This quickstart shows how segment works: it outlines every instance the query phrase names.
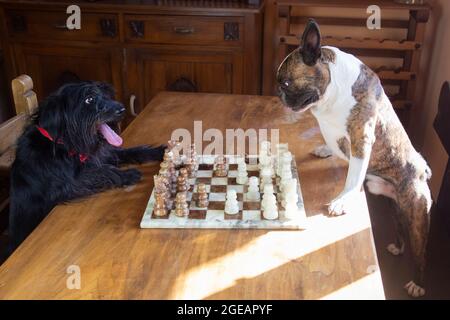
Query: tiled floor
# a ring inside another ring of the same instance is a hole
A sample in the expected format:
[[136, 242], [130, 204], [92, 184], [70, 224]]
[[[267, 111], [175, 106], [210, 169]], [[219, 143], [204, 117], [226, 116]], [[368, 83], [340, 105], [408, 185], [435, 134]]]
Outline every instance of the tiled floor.
[[[367, 193], [369, 208], [373, 227], [374, 235], [378, 258], [381, 270], [385, 293], [387, 299], [410, 299], [403, 288], [403, 285], [412, 279], [413, 270], [411, 257], [408, 246], [403, 256], [393, 256], [387, 252], [386, 247], [394, 238], [393, 224], [390, 216], [393, 209], [389, 199], [379, 196], [374, 196]], [[438, 214], [433, 214], [432, 218], [428, 250], [428, 263], [426, 275], [426, 299], [450, 299], [450, 238], [444, 229], [444, 224]], [[0, 235], [0, 252], [4, 251], [6, 240], [5, 235]], [[0, 254], [0, 263], [2, 262], [2, 258]]]

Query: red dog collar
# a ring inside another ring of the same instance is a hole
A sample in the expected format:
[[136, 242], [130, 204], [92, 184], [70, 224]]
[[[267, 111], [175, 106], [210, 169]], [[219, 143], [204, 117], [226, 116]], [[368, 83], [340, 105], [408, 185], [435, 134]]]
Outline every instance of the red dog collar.
[[[87, 161], [88, 157], [86, 154], [80, 153], [79, 154], [74, 150], [71, 150], [68, 152], [69, 156], [74, 156], [78, 154], [78, 159], [79, 157], [80, 162], [83, 163]], [[36, 125], [36, 127], [41, 134], [48, 139], [53, 142], [55, 142], [53, 138], [49, 133], [48, 131], [38, 125]], [[64, 144], [62, 140], [62, 139], [59, 138], [56, 142], [58, 144], [64, 145], [62, 144]]]

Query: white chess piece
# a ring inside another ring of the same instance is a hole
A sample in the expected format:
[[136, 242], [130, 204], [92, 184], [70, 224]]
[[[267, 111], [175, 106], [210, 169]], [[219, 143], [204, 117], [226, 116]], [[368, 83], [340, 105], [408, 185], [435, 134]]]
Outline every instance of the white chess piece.
[[249, 201], [258, 201], [260, 200], [259, 185], [259, 179], [256, 177], [250, 177], [248, 183], [248, 191], [246, 194], [246, 199]]
[[272, 177], [273, 171], [271, 167], [263, 167], [260, 172], [261, 184], [261, 189], [264, 190], [264, 186], [267, 184], [272, 184]]
[[284, 197], [282, 204], [285, 209], [285, 217], [288, 219], [294, 219], [299, 216], [298, 215], [299, 210], [297, 205], [298, 199], [297, 186], [297, 182], [295, 179], [291, 179], [285, 188]]
[[238, 171], [237, 175], [236, 180], [237, 183], [243, 185], [247, 183], [248, 179], [247, 167], [245, 162], [239, 162], [238, 167]]
[[263, 211], [263, 216], [264, 218], [269, 220], [273, 220], [278, 218], [278, 210], [276, 198], [273, 192], [273, 186], [271, 185], [266, 185], [264, 189], [263, 199], [261, 203], [261, 207]]
[[228, 214], [232, 215], [233, 214], [237, 214], [239, 211], [239, 204], [237, 200], [237, 195], [236, 190], [228, 190], [226, 195], [225, 208], [225, 213]]

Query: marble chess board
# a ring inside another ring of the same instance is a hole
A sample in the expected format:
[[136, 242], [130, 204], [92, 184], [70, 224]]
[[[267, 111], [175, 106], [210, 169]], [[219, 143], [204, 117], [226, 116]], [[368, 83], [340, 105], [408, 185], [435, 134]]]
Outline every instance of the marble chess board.
[[[278, 219], [270, 220], [264, 218], [261, 209], [261, 201], [249, 201], [246, 197], [248, 185], [241, 185], [236, 182], [238, 164], [235, 156], [227, 156], [227, 177], [214, 177], [214, 161], [216, 156], [205, 155], [199, 157], [199, 164], [196, 177], [189, 179], [190, 187], [187, 193], [189, 208], [189, 215], [182, 217], [175, 215], [173, 207], [167, 216], [160, 217], [153, 214], [155, 202], [154, 189], [152, 193], [140, 224], [140, 228], [177, 228], [212, 229], [306, 229], [306, 217], [295, 159], [292, 160], [292, 177], [296, 179], [298, 183], [297, 189], [298, 197], [298, 212], [289, 219], [285, 217], [284, 210], [279, 200], [277, 202], [279, 213]], [[224, 212], [226, 196], [227, 191], [232, 189], [236, 190], [239, 206], [239, 214], [229, 215]], [[206, 184], [209, 204], [206, 208], [196, 208], [197, 186], [200, 182]], [[246, 158], [248, 177], [254, 176], [259, 177], [259, 170], [257, 162], [257, 155], [253, 158]], [[279, 192], [279, 178], [275, 177], [273, 181], [274, 190], [278, 200]], [[263, 194], [261, 190], [261, 199]]]

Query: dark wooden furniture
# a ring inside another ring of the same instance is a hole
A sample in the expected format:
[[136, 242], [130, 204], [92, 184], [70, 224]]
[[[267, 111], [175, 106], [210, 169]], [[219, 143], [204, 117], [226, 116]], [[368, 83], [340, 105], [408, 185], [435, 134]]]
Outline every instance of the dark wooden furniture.
[[[447, 80], [442, 86], [439, 99], [438, 111], [434, 123], [434, 127], [448, 155], [450, 155], [450, 126], [449, 128], [450, 120], [450, 85]], [[447, 235], [450, 235], [450, 196], [449, 198], [450, 190], [450, 161], [448, 161], [441, 186], [438, 199], [436, 205], [437, 212], [446, 224]]]
[[[405, 124], [408, 120], [408, 110], [413, 107], [412, 103], [415, 91], [417, 74], [419, 70], [420, 58], [426, 23], [429, 17], [431, 8], [428, 4], [418, 5], [406, 5], [397, 3], [393, 0], [362, 0], [358, 1], [348, 0], [335, 1], [329, 0], [272, 0], [266, 2], [264, 37], [263, 95], [276, 93], [275, 74], [278, 66], [288, 53], [299, 46], [299, 37], [308, 18], [315, 18], [321, 27], [323, 37], [322, 41], [323, 45], [335, 46], [345, 51], [356, 55], [377, 72], [394, 107]], [[378, 5], [381, 10], [381, 30], [367, 30], [366, 22], [369, 15], [366, 10], [371, 5]]]
[[[369, 214], [363, 192], [357, 197], [352, 213], [336, 218], [326, 217], [326, 204], [337, 195], [343, 187], [347, 170], [346, 164], [336, 158], [318, 159], [309, 154], [314, 147], [323, 142], [314, 118], [310, 113], [297, 115], [283, 107], [277, 97], [163, 92], [157, 95], [122, 134], [126, 146], [163, 143], [169, 139], [173, 130], [184, 127], [193, 133], [194, 120], [202, 120], [203, 131], [214, 127], [224, 134], [227, 128], [279, 129], [280, 141], [289, 143], [290, 149], [296, 157], [309, 225], [306, 231], [163, 229], [140, 229], [139, 225], [153, 186], [153, 176], [159, 169], [159, 163], [138, 166], [143, 172], [143, 180], [130, 190], [112, 190], [72, 204], [57, 206], [49, 215], [0, 268], [0, 299], [237, 299], [310, 299], [327, 298], [356, 299], [384, 299], [384, 292], [374, 246]], [[81, 289], [67, 289], [68, 269], [72, 265], [80, 266]], [[204, 140], [203, 148], [210, 143]]]
[[81, 9], [81, 30], [67, 30], [65, 23], [67, 17], [66, 8], [75, 1], [10, 1], [0, 0], [1, 31], [9, 68], [8, 75], [10, 79], [22, 73], [29, 74], [34, 80], [36, 93], [43, 98], [63, 83], [78, 80], [100, 80], [112, 83], [116, 89], [117, 97], [129, 107], [129, 117], [138, 114], [156, 93], [163, 90], [249, 94], [259, 94], [261, 87], [262, 2], [256, 1], [236, 0], [214, 1], [176, 1], [172, 0], [152, 1], [76, 1]]

